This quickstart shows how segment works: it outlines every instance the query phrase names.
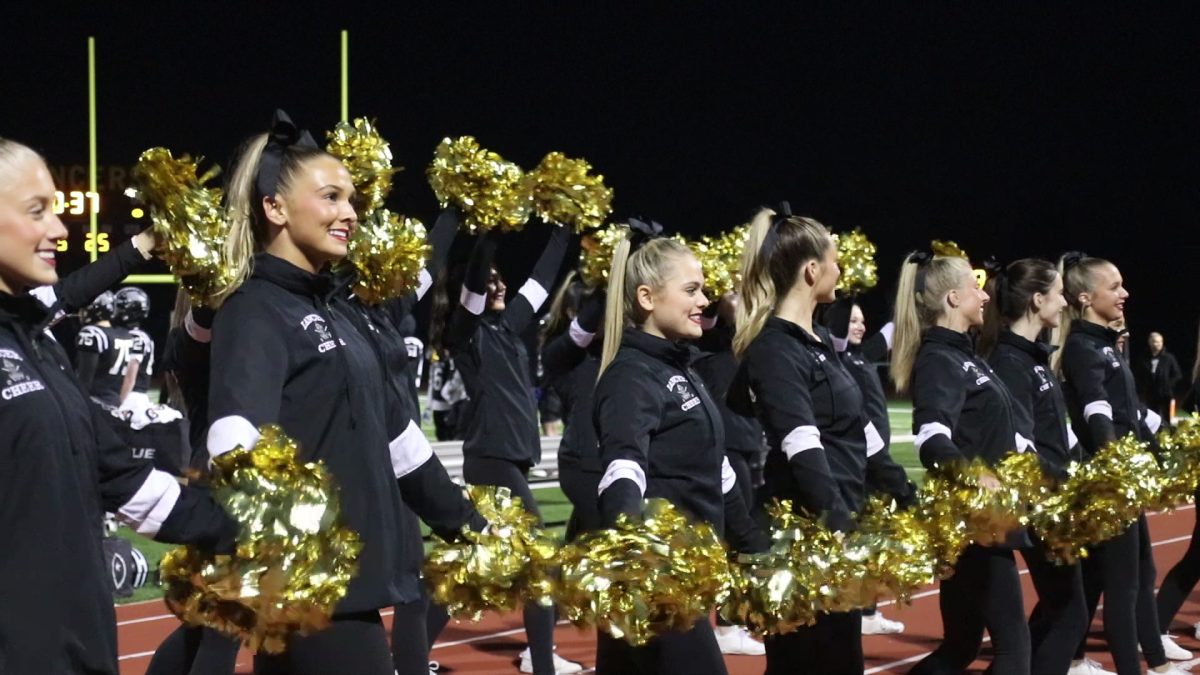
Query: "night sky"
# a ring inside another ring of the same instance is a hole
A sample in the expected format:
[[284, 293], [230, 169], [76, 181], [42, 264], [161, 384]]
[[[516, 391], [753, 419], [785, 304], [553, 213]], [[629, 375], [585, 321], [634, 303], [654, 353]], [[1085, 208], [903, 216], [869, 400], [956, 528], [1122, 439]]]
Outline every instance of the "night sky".
[[[465, 134], [529, 168], [551, 149], [589, 159], [615, 190], [615, 218], [641, 213], [687, 234], [715, 233], [746, 220], [756, 207], [783, 199], [838, 231], [859, 226], [880, 246], [881, 287], [866, 298], [869, 322], [881, 323], [898, 262], [906, 251], [938, 238], [954, 239], [976, 259], [1048, 256], [1075, 248], [1116, 261], [1127, 279], [1135, 350], [1150, 329], [1162, 329], [1186, 371], [1191, 369], [1198, 317], [1193, 264], [1200, 252], [1200, 4], [1058, 3], [775, 3], [437, 3], [434, 9], [387, 2], [367, 11], [347, 2], [313, 6], [288, 3], [101, 3], [89, 11], [46, 5], [7, 10], [0, 26], [0, 133], [34, 145], [55, 165], [87, 162], [86, 36], [98, 38], [100, 165], [128, 165], [153, 144], [203, 155], [223, 165], [242, 138], [265, 129], [275, 106], [318, 133], [339, 119], [339, 30], [350, 30], [350, 114], [375, 117], [406, 172], [399, 175], [390, 205], [432, 223], [437, 208], [422, 171], [443, 136]], [[536, 230], [501, 253], [519, 265], [527, 254]], [[112, 197], [102, 220], [127, 220], [128, 208]]]

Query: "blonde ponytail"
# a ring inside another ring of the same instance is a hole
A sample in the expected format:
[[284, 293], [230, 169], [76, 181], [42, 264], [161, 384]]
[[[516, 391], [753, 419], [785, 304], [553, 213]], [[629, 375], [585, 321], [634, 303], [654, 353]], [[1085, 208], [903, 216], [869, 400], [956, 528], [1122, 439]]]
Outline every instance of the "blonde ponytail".
[[736, 331], [733, 340], [733, 351], [736, 358], [740, 359], [750, 345], [759, 334], [774, 311], [777, 300], [777, 292], [767, 266], [760, 253], [776, 212], [765, 207], [757, 213], [750, 224], [748, 237], [743, 253], [741, 266], [742, 280], [739, 302], [736, 313]]
[[243, 146], [225, 191], [226, 211], [230, 227], [224, 249], [226, 264], [231, 272], [230, 282], [216, 293], [213, 299], [214, 306], [218, 307], [241, 286], [250, 275], [253, 256], [257, 250], [261, 235], [257, 231], [259, 219], [256, 211], [262, 207], [254, 203], [254, 184], [263, 150], [269, 135], [264, 133], [251, 138]]
[[890, 368], [890, 374], [898, 393], [904, 393], [908, 388], [924, 331], [938, 322], [945, 310], [944, 299], [947, 293], [961, 285], [965, 275], [974, 275], [970, 265], [964, 258], [953, 256], [936, 257], [923, 264], [917, 264], [910, 253], [903, 264], [897, 286], [894, 317], [895, 329]]
[[648, 240], [634, 252], [628, 234], [614, 247], [607, 291], [603, 349], [599, 373], [603, 374], [616, 356], [619, 349], [624, 329], [631, 325], [640, 325], [646, 317], [637, 300], [638, 289], [645, 285], [656, 291], [662, 288], [670, 272], [672, 266], [680, 257], [693, 255], [686, 245], [674, 239], [661, 237]]

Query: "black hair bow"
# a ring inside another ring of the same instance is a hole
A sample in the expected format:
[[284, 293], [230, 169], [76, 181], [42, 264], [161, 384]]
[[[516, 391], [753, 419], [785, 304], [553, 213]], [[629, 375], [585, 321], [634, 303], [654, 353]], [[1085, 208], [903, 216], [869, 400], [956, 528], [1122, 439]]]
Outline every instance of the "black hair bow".
[[781, 224], [793, 215], [789, 201], [780, 201], [775, 210], [775, 214], [772, 218], [771, 223], [759, 250], [760, 257], [765, 257], [772, 251], [778, 240], [778, 229]]
[[1064, 271], [1080, 263], [1084, 258], [1088, 257], [1086, 253], [1079, 251], [1072, 251], [1063, 255], [1062, 262]]
[[631, 252], [635, 251], [647, 242], [651, 240], [662, 236], [663, 226], [656, 221], [651, 220], [647, 222], [636, 218], [628, 218], [628, 225], [630, 232]]
[[266, 145], [263, 149], [255, 179], [255, 187], [260, 198], [274, 196], [277, 191], [285, 154], [289, 148], [296, 147], [320, 149], [309, 132], [298, 128], [284, 111], [277, 109], [274, 114]]

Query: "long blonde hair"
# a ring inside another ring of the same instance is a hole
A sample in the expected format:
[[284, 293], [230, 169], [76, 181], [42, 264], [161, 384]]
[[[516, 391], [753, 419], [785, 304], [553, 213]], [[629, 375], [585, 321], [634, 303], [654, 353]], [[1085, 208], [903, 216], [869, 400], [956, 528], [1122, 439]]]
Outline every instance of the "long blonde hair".
[[660, 237], [649, 240], [631, 253], [632, 244], [628, 233], [614, 248], [607, 290], [603, 349], [599, 373], [602, 374], [611, 363], [619, 350], [624, 328], [628, 325], [642, 325], [647, 315], [637, 302], [638, 287], [647, 286], [656, 291], [662, 288], [674, 262], [680, 257], [692, 255], [690, 249], [682, 243], [673, 239]]
[[[267, 223], [261, 200], [266, 195], [256, 195], [255, 184], [263, 152], [268, 140], [268, 134], [264, 133], [250, 138], [241, 146], [235, 168], [232, 172], [225, 193], [227, 215], [230, 227], [224, 250], [225, 261], [232, 273], [230, 283], [218, 291], [213, 298], [214, 307], [218, 307], [244, 283], [251, 273], [253, 256], [267, 243], [268, 234]], [[277, 194], [286, 193], [305, 162], [314, 157], [328, 155], [324, 150], [307, 146], [293, 145], [284, 150], [277, 187]]]
[[1080, 302], [1079, 295], [1093, 291], [1095, 283], [1094, 272], [1100, 268], [1112, 264], [1107, 260], [1080, 253], [1067, 253], [1060, 257], [1056, 268], [1063, 279], [1064, 295], [1067, 302], [1060, 325], [1052, 334], [1052, 343], [1059, 347], [1052, 356], [1051, 366], [1054, 372], [1061, 377], [1061, 363], [1062, 355], [1074, 321], [1083, 317], [1084, 308]]
[[939, 256], [919, 264], [913, 254], [909, 254], [902, 265], [896, 295], [894, 319], [895, 324], [894, 341], [890, 366], [890, 374], [898, 392], [903, 393], [908, 388], [923, 333], [943, 316], [945, 309], [944, 299], [946, 294], [962, 285], [965, 275], [973, 275], [971, 266], [965, 259], [954, 256]]
[[[742, 283], [736, 321], [737, 327], [733, 341], [733, 350], [736, 357], [740, 358], [759, 334], [774, 311], [779, 298], [793, 287], [802, 267], [809, 261], [822, 258], [833, 243], [829, 230], [815, 219], [789, 215], [776, 223], [776, 212], [765, 207], [759, 211], [751, 222], [742, 258]], [[764, 254], [763, 244], [774, 226], [776, 240]]]

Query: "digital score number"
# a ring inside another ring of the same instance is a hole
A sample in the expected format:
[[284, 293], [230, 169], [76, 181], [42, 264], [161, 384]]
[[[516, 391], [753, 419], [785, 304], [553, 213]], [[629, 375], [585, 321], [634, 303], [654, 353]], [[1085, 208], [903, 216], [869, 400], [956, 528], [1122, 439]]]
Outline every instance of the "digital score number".
[[98, 193], [90, 191], [73, 191], [65, 192], [56, 190], [53, 208], [55, 214], [82, 215], [86, 213], [100, 213], [100, 198]]

